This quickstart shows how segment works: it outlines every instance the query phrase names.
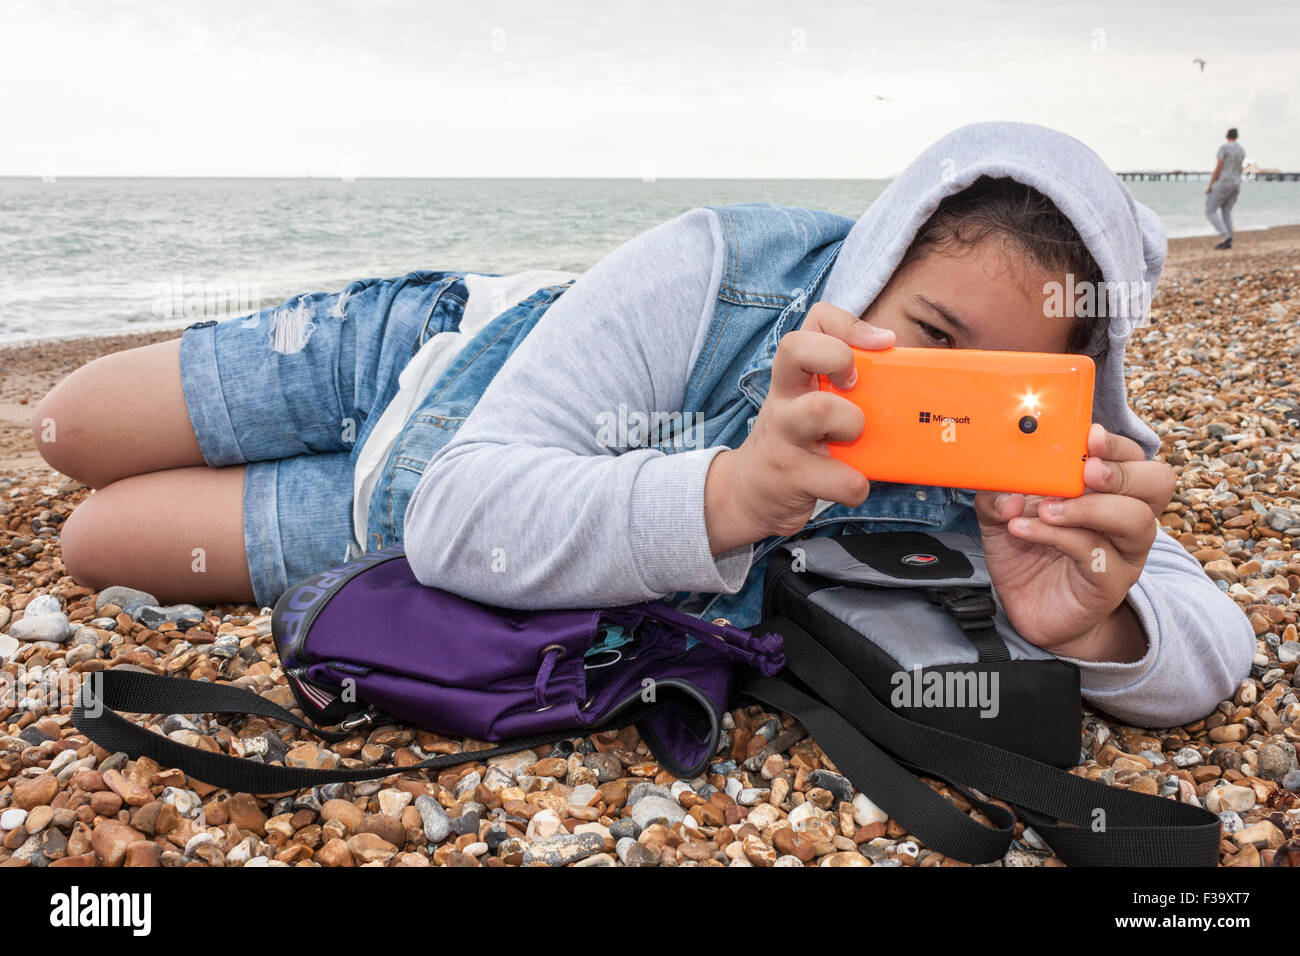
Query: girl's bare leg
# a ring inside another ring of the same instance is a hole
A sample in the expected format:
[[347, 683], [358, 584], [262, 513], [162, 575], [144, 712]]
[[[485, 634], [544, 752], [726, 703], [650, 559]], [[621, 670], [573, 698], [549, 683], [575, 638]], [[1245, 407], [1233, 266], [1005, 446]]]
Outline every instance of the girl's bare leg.
[[148, 591], [163, 604], [255, 603], [249, 575], [243, 529], [244, 465], [214, 468], [204, 465], [168, 469], [119, 479], [94, 492], [77, 507], [63, 524], [60, 535], [64, 565], [77, 583], [98, 589], [120, 584]]
[[175, 468], [205, 465], [191, 422], [181, 383], [178, 338], [122, 351], [95, 359], [66, 376], [37, 405], [33, 415], [32, 432], [36, 447], [50, 467], [97, 490], [123, 477]]
[[215, 468], [206, 466], [194, 433], [181, 383], [179, 356], [180, 338], [105, 355], [70, 373], [37, 404], [31, 425], [36, 446], [50, 467], [97, 490], [74, 510], [61, 529], [60, 540], [64, 564], [77, 583], [98, 589], [117, 584], [144, 589], [164, 603], [254, 602], [243, 536], [243, 465]]

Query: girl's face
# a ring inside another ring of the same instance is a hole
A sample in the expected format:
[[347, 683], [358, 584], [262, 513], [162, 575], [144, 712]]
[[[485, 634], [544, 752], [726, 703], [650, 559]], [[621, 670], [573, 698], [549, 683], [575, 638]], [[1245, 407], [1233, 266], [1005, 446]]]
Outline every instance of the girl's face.
[[935, 246], [892, 277], [863, 315], [863, 320], [894, 331], [896, 347], [968, 348], [1066, 353], [1072, 319], [1068, 297], [1057, 296], [1066, 300], [1067, 315], [1057, 316], [1047, 307], [1051, 289], [1044, 291], [1045, 284], [1055, 282], [1065, 287], [1067, 277], [1048, 272], [996, 239], [986, 239], [972, 245], [960, 246], [950, 242]]

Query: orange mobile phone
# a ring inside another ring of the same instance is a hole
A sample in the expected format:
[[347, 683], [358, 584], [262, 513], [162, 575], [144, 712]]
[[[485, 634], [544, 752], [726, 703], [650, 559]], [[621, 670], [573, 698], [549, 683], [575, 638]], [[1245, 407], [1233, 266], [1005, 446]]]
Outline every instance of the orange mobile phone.
[[863, 434], [854, 442], [828, 442], [829, 454], [858, 468], [871, 480], [1075, 498], [1084, 492], [1083, 467], [1087, 457], [1087, 436], [1091, 424], [1095, 366], [1085, 355], [1015, 351], [894, 347], [883, 350], [853, 349], [858, 376], [853, 389], [841, 390], [819, 375], [820, 388], [848, 398], [863, 410], [866, 421]]

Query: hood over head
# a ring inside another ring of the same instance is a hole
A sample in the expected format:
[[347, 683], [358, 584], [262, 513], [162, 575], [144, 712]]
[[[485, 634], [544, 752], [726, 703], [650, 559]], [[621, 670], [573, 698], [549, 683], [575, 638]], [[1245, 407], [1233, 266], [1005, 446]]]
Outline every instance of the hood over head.
[[1052, 201], [1073, 224], [1104, 275], [1106, 313], [1092, 320], [1092, 337], [1085, 352], [1097, 362], [1092, 418], [1111, 432], [1127, 436], [1141, 445], [1149, 461], [1160, 451], [1161, 439], [1128, 407], [1123, 370], [1125, 350], [1134, 328], [1143, 324], [1165, 261], [1167, 245], [1164, 227], [1156, 213], [1136, 201], [1120, 179], [1093, 150], [1067, 134], [1040, 125], [1016, 122], [981, 122], [957, 128], [928, 147], [883, 192], [852, 227], [829, 274], [820, 299], [861, 316], [887, 283], [914, 237], [945, 197], [963, 190], [981, 176], [1012, 179], [1036, 189]]

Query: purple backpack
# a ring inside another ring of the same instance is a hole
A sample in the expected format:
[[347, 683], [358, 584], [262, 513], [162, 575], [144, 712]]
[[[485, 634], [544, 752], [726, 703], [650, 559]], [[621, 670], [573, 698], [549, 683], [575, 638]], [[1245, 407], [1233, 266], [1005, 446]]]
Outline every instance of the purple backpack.
[[[758, 674], [773, 676], [784, 664], [781, 637], [775, 633], [756, 636], [722, 622], [711, 623], [655, 602], [594, 609], [526, 611], [490, 607], [417, 582], [401, 546], [395, 544], [297, 582], [279, 598], [272, 614], [272, 633], [290, 686], [304, 715], [315, 724], [338, 725], [339, 731], [324, 731], [256, 694], [236, 687], [117, 668], [93, 673], [73, 711], [73, 724], [107, 751], [147, 756], [206, 782], [238, 792], [275, 793], [337, 781], [354, 781], [465, 763], [634, 723], [662, 768], [685, 780], [702, 774], [721, 742], [721, 719], [741, 679]], [[441, 734], [504, 743], [496, 748], [437, 756], [413, 765], [329, 770], [276, 766], [190, 747], [154, 733], [118, 716], [116, 709], [137, 713], [249, 713], [288, 721], [332, 743], [348, 738], [358, 726], [394, 721]]]

